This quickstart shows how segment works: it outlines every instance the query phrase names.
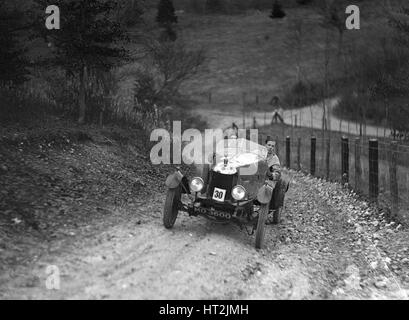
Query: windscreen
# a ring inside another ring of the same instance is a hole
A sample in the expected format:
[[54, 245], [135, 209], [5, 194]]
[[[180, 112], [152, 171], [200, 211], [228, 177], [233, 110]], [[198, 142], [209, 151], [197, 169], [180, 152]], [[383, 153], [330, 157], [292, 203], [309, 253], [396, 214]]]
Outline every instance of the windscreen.
[[247, 139], [240, 138], [236, 139], [225, 139], [216, 144], [216, 149], [217, 161], [222, 161], [223, 158], [227, 158], [229, 166], [237, 168], [257, 163], [266, 159], [267, 155], [267, 151], [266, 147]]

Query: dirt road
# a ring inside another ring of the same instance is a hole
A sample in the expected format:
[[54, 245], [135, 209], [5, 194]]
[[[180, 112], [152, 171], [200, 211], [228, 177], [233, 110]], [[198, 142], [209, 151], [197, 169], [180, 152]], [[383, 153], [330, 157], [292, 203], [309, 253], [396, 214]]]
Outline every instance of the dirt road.
[[[373, 299], [378, 298], [407, 299], [408, 287], [387, 268], [387, 259], [374, 243], [372, 224], [361, 223], [358, 215], [368, 209], [364, 203], [358, 201], [339, 186], [290, 172], [293, 179], [287, 196], [283, 221], [278, 226], [267, 226], [265, 249], [257, 251], [254, 247], [254, 237], [232, 225], [218, 225], [201, 218], [190, 218], [186, 215], [180, 215], [173, 229], [167, 230], [162, 226], [161, 217], [164, 194], [155, 194], [132, 212], [118, 212], [118, 218], [112, 217], [111, 226], [102, 231], [78, 230], [77, 235], [70, 240], [49, 242], [37, 245], [44, 250], [40, 253], [33, 251], [34, 258], [31, 264], [18, 267], [3, 274], [0, 279], [0, 299], [37, 299], [206, 299]], [[60, 278], [60, 289], [47, 290], [47, 270], [51, 266], [57, 266]], [[387, 223], [380, 217], [372, 217], [380, 226]]]
[[[203, 105], [195, 109], [195, 112], [204, 118], [208, 123], [212, 123], [214, 127], [223, 128], [229, 127], [234, 122], [241, 127], [243, 126], [243, 116], [241, 106], [230, 106], [227, 111], [223, 106], [215, 105]], [[285, 124], [291, 125], [291, 124], [308, 128], [321, 129], [322, 127], [323, 110], [322, 103], [313, 104], [313, 105], [291, 110], [284, 110], [282, 115]], [[332, 111], [338, 103], [338, 99], [335, 98], [326, 100], [326, 105], [330, 113], [328, 127], [331, 130], [355, 135], [359, 135], [359, 124], [352, 121], [343, 120], [335, 116]], [[258, 126], [263, 126], [271, 123], [273, 115], [273, 109], [269, 112], [246, 112], [245, 117], [246, 128], [253, 126], [253, 119], [254, 117]], [[391, 134], [391, 130], [380, 126], [367, 125], [364, 133], [369, 136], [389, 137]]]

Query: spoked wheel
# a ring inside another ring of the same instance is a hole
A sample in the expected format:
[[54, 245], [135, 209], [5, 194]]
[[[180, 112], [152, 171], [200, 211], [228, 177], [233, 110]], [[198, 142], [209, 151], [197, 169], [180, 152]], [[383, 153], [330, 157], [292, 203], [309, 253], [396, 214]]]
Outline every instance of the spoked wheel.
[[169, 229], [172, 228], [177, 218], [178, 213], [181, 201], [181, 191], [179, 185], [177, 188], [169, 189], [168, 190], [165, 203], [163, 214], [163, 223], [165, 227]]
[[268, 204], [262, 204], [260, 207], [258, 218], [256, 233], [255, 246], [258, 249], [262, 248], [264, 243], [265, 231], [265, 223], [268, 213]]

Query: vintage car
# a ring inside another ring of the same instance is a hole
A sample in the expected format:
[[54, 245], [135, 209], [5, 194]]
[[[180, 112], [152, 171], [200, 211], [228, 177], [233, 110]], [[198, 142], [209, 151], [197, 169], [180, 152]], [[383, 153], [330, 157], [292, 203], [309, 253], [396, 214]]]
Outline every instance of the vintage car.
[[[189, 179], [178, 169], [165, 180], [168, 188], [163, 214], [163, 223], [166, 228], [172, 228], [180, 211], [186, 212], [191, 216], [203, 216], [213, 221], [223, 223], [233, 222], [245, 229], [251, 235], [256, 231], [255, 242], [256, 248], [261, 248], [264, 242], [265, 224], [269, 214], [269, 205], [277, 182], [268, 179], [266, 173], [268, 169], [266, 160], [267, 156], [267, 147], [246, 139], [225, 139], [217, 143], [215, 152], [210, 156], [210, 164], [204, 164], [200, 170], [201, 175]], [[271, 212], [273, 223], [278, 223], [283, 207], [281, 202], [280, 208]], [[285, 199], [283, 193], [281, 200]], [[247, 227], [252, 227], [250, 232]], [[182, 198], [188, 198], [184, 202]]]

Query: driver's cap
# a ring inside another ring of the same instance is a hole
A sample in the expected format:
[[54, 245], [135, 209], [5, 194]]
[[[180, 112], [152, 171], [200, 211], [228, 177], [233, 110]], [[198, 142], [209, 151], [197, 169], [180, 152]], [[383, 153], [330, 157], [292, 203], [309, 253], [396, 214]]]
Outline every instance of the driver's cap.
[[270, 141], [274, 142], [274, 146], [276, 144], [275, 140], [270, 136], [268, 135], [266, 138], [265, 143], [269, 142]]

